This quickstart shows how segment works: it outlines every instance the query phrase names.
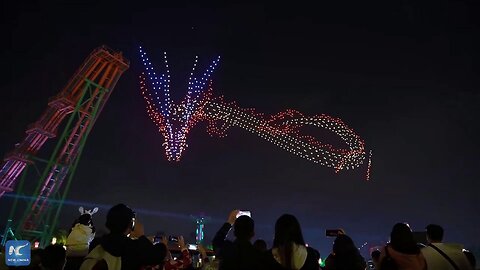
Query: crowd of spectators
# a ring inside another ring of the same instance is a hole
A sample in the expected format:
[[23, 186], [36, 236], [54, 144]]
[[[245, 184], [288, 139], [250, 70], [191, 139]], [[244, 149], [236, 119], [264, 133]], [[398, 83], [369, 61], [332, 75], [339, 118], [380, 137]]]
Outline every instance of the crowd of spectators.
[[[255, 222], [249, 215], [240, 215], [238, 210], [232, 211], [225, 222], [216, 233], [212, 241], [214, 256], [209, 256], [209, 251], [202, 245], [195, 245], [198, 259], [195, 264], [191, 252], [181, 235], [175, 241], [175, 257], [167, 236], [151, 237], [145, 236], [143, 224], [137, 220], [135, 212], [125, 204], [117, 204], [109, 210], [105, 223], [110, 233], [95, 238], [95, 230], [91, 214], [82, 214], [73, 224], [66, 245], [52, 244], [43, 249], [33, 249], [31, 256], [31, 264], [23, 269], [76, 270], [149, 270], [155, 269], [174, 270], [186, 269], [223, 270], [354, 270], [376, 269], [385, 270], [401, 269], [408, 270], [475, 270], [476, 264], [474, 255], [458, 244], [443, 243], [443, 227], [433, 224], [426, 226], [427, 243], [418, 243], [409, 225], [405, 223], [398, 223], [393, 226], [388, 243], [382, 247], [371, 251], [371, 258], [364, 259], [353, 241], [344, 231], [340, 231], [334, 241], [331, 252], [321, 266], [321, 255], [316, 249], [306, 244], [300, 224], [295, 216], [288, 214], [281, 215], [276, 221], [272, 248], [268, 248], [266, 240], [255, 238]], [[234, 241], [228, 240], [228, 235], [233, 228]], [[0, 270], [4, 269], [0, 262]]]

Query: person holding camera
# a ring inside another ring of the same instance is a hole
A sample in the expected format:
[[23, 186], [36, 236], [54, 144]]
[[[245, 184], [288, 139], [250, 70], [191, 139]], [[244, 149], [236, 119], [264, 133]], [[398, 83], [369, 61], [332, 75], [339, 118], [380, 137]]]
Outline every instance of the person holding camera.
[[366, 261], [361, 255], [358, 248], [355, 245], [353, 241], [350, 237], [343, 233], [337, 235], [336, 239], [334, 241], [332, 249], [332, 253], [327, 257], [325, 264], [325, 270], [362, 270], [366, 269]]
[[99, 244], [88, 254], [79, 270], [103, 269], [114, 270], [139, 269], [143, 266], [148, 265], [162, 265], [167, 252], [167, 248], [164, 243], [153, 244], [144, 234], [144, 229], [142, 224], [136, 220], [136, 216], [134, 211], [124, 204], [118, 204], [111, 208], [107, 215], [106, 226], [110, 232], [99, 240]]
[[[220, 258], [219, 270], [250, 270], [263, 269], [261, 265], [262, 253], [252, 245], [251, 240], [254, 236], [254, 222], [252, 218], [246, 215], [242, 215], [236, 218], [240, 211], [238, 210], [233, 210], [229, 215], [227, 220], [216, 234], [212, 242], [215, 253]], [[226, 239], [228, 233], [233, 226], [235, 238], [233, 242]]]
[[[186, 244], [185, 243], [183, 236], [180, 236], [171, 240], [177, 242], [182, 254], [181, 258], [176, 260], [172, 258], [171, 254], [167, 249], [167, 253], [166, 260], [164, 266], [164, 270], [175, 270], [186, 269], [191, 266], [192, 262], [192, 259], [189, 251]], [[170, 240], [163, 236], [162, 235], [161, 240], [161, 241], [164, 245], [168, 246], [168, 241]]]

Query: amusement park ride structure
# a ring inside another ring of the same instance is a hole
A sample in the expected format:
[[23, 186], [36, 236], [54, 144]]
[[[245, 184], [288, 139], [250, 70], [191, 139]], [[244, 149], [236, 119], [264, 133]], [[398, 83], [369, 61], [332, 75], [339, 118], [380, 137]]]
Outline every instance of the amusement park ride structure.
[[[6, 192], [10, 192], [16, 189], [18, 194], [22, 194], [22, 188], [27, 178], [27, 167], [34, 167], [39, 174], [38, 183], [25, 211], [21, 211], [23, 216], [14, 225], [11, 219], [15, 216], [18, 197], [15, 199], [3, 237], [2, 244], [6, 241], [8, 237], [34, 240], [38, 240], [43, 248], [48, 243], [53, 233], [64, 201], [72, 180], [87, 138], [91, 130], [120, 77], [129, 67], [129, 62], [120, 52], [116, 52], [102, 45], [91, 53], [77, 71], [62, 91], [48, 101], [48, 107], [37, 121], [28, 127], [25, 138], [17, 144], [14, 150], [5, 156], [0, 173], [0, 198]], [[48, 139], [57, 137], [57, 130], [66, 118], [66, 124], [58, 139], [56, 145], [48, 160], [43, 159], [38, 156], [38, 152]], [[43, 167], [42, 173], [39, 167]]]
[[[15, 200], [3, 236], [2, 245], [9, 237], [39, 241], [41, 247], [46, 246], [52, 238], [61, 209], [71, 183], [87, 138], [92, 128], [120, 77], [129, 67], [129, 61], [120, 53], [103, 46], [94, 50], [87, 58], [63, 90], [49, 101], [48, 107], [39, 120], [27, 129], [25, 138], [5, 158], [0, 168], [0, 199], [5, 192], [16, 190]], [[170, 79], [166, 54], [164, 54], [166, 73], [157, 74], [145, 51], [140, 47], [140, 54], [144, 69], [140, 76], [140, 89], [146, 102], [147, 112], [164, 138], [165, 153], [169, 161], [179, 161], [184, 151], [188, 147], [187, 139], [189, 131], [200, 121], [207, 121], [209, 135], [223, 137], [229, 128], [238, 127], [256, 135], [295, 155], [317, 164], [331, 168], [336, 172], [359, 168], [368, 157], [366, 179], [370, 178], [371, 151], [367, 155], [363, 139], [339, 119], [326, 115], [306, 116], [296, 110], [289, 110], [270, 116], [255, 112], [255, 110], [241, 108], [232, 102], [225, 102], [223, 97], [213, 97], [210, 78], [221, 57], [219, 57], [203, 72], [203, 76], [195, 77], [197, 57], [189, 79], [186, 96], [180, 103], [175, 103], [169, 98]], [[344, 142], [344, 147], [339, 148], [302, 133], [301, 128], [309, 125], [324, 129], [336, 135]], [[57, 137], [57, 128], [69, 116], [48, 161], [39, 157], [38, 152], [47, 139]], [[22, 193], [28, 167], [33, 167], [39, 174], [36, 188], [32, 196], [26, 196]], [[208, 217], [195, 217], [196, 227], [196, 242], [200, 244], [204, 240], [203, 229]], [[20, 218], [13, 225], [13, 218], [16, 213], [17, 201], [22, 197], [27, 198], [27, 207]], [[43, 170], [38, 169], [43, 163]]]

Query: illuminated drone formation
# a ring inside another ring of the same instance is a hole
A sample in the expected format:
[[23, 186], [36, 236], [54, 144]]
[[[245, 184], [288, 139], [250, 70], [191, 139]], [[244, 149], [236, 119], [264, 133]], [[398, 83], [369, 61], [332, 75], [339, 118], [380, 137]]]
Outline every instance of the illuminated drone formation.
[[[187, 147], [186, 139], [189, 132], [198, 121], [208, 121], [208, 133], [213, 136], [225, 137], [227, 129], [233, 126], [242, 128], [296, 155], [313, 162], [332, 168], [337, 172], [341, 170], [358, 168], [364, 162], [366, 155], [364, 142], [355, 132], [339, 119], [326, 115], [306, 116], [296, 110], [289, 110], [270, 116], [258, 113], [253, 109], [240, 108], [233, 102], [225, 102], [223, 97], [213, 97], [210, 77], [218, 64], [220, 57], [214, 60], [204, 73], [200, 73], [202, 77], [196, 77], [195, 70], [198, 60], [197, 56], [188, 83], [188, 90], [184, 99], [178, 104], [171, 101], [169, 92], [170, 78], [166, 53], [163, 55], [167, 73], [157, 74], [154, 69], [144, 50], [140, 46], [140, 53], [145, 69], [140, 76], [140, 87], [147, 104], [147, 111], [150, 117], [159, 129], [165, 140], [164, 144], [166, 155], [169, 161], [179, 161], [183, 152]], [[301, 134], [300, 129], [306, 125], [311, 125], [329, 130], [339, 136], [346, 145], [346, 148], [337, 148], [327, 143], [323, 143], [314, 137]], [[367, 168], [367, 181], [370, 175], [371, 156], [370, 150]]]

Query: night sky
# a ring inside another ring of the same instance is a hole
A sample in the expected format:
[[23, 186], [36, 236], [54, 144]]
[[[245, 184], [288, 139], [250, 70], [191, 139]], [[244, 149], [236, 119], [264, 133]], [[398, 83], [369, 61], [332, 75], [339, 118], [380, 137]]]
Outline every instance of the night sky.
[[[325, 237], [325, 229], [343, 227], [359, 246], [366, 242], [371, 246], [385, 242], [394, 223], [406, 221], [416, 230], [422, 230], [429, 222], [444, 225], [447, 241], [464, 243], [467, 247], [480, 246], [479, 151], [479, 80], [478, 71], [480, 26], [475, 19], [476, 1], [437, 1], [430, 5], [405, 0], [400, 1], [317, 1], [317, 6], [297, 5], [289, 0], [288, 5], [254, 4], [209, 5], [187, 4], [172, 6], [129, 1], [129, 3], [97, 1], [35, 1], [2, 3], [2, 26], [0, 100], [0, 154], [8, 152], [23, 138], [26, 126], [39, 118], [49, 99], [60, 91], [89, 53], [103, 43], [121, 52], [131, 61], [130, 68], [120, 79], [88, 139], [60, 221], [62, 226], [69, 226], [77, 214], [77, 206], [102, 206], [95, 220], [101, 232], [108, 206], [123, 202], [136, 209], [149, 235], [158, 231], [191, 237], [194, 226], [192, 215], [203, 214], [211, 218], [206, 227], [206, 237], [210, 239], [232, 209], [250, 210], [256, 222], [258, 237], [272, 240], [274, 222], [283, 212], [298, 216], [307, 242], [326, 256], [333, 240]], [[163, 51], [168, 53], [172, 78], [172, 96], [178, 100], [185, 94], [188, 75], [196, 54], [204, 66], [219, 54], [223, 58], [213, 77], [215, 95], [225, 95], [227, 100], [271, 114], [292, 108], [309, 115], [326, 114], [341, 118], [365, 140], [367, 150], [373, 149], [371, 182], [365, 181], [366, 166], [337, 174], [332, 170], [301, 159], [239, 128], [232, 128], [225, 139], [210, 138], [203, 123], [189, 133], [188, 146], [180, 163], [167, 162], [162, 145], [163, 138], [147, 115], [137, 79], [141, 71], [138, 45], [145, 47], [152, 61], [160, 67]], [[0, 201], [1, 230], [13, 198], [4, 196]], [[39, 154], [47, 157], [53, 141]]]

